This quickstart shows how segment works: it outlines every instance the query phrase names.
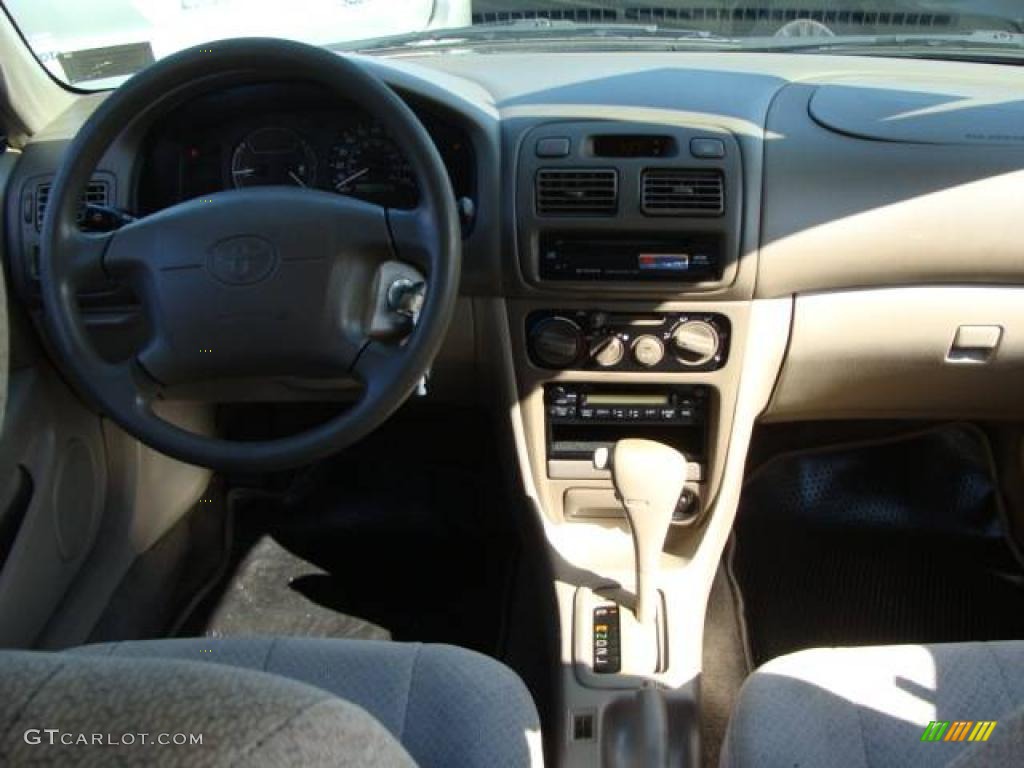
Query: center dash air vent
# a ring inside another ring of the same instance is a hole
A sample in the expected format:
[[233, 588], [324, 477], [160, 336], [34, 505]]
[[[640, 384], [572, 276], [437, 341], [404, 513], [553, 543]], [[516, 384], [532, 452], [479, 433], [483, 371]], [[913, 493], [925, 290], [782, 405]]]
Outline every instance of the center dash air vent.
[[644, 214], [660, 216], [720, 216], [724, 211], [724, 188], [722, 175], [717, 171], [660, 168], [644, 170], [642, 177], [641, 207]]
[[615, 214], [617, 209], [617, 172], [613, 169], [540, 169], [536, 177], [536, 208], [539, 216], [610, 216]]
[[[90, 204], [94, 205], [105, 206], [109, 205], [109, 184], [106, 180], [94, 179], [88, 183], [86, 189], [81, 198], [78, 216], [79, 220], [83, 218], [85, 206]], [[37, 231], [41, 231], [51, 188], [51, 182], [43, 182], [36, 187], [35, 204], [35, 226]]]

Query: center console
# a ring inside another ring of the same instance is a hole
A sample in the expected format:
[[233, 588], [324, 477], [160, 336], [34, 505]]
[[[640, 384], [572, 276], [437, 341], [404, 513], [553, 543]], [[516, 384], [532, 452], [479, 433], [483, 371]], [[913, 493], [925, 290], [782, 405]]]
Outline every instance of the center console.
[[[729, 364], [735, 334], [732, 305], [726, 299], [739, 284], [744, 185], [739, 145], [733, 133], [717, 126], [668, 124], [621, 120], [547, 122], [526, 132], [520, 144], [515, 183], [517, 245], [520, 273], [535, 294], [548, 294], [548, 301], [517, 302], [512, 321], [526, 359], [518, 372], [522, 385], [541, 399], [543, 456], [537, 457], [544, 472], [542, 485], [555, 485], [560, 496], [548, 511], [562, 520], [621, 516], [621, 506], [610, 491], [610, 475], [591, 466], [593, 452], [627, 438], [656, 439], [685, 453], [690, 469], [676, 522], [695, 522], [714, 492], [714, 468], [720, 449], [722, 404], [730, 402], [735, 367]], [[584, 485], [560, 489], [560, 482], [602, 480], [602, 493]]]
[[[518, 140], [514, 188], [517, 269], [500, 319], [509, 342], [510, 408], [528, 496], [535, 500], [555, 571], [560, 626], [563, 724], [559, 734], [561, 761], [568, 765], [628, 764], [620, 745], [646, 743], [678, 764], [696, 764], [696, 719], [705, 603], [734, 516], [752, 421], [769, 396], [788, 333], [789, 305], [772, 306], [770, 316], [756, 321], [750, 242], [745, 239], [744, 214], [758, 187], [744, 184], [740, 143], [733, 131], [701, 120], [653, 122], [597, 119], [545, 122], [524, 131]], [[644, 456], [677, 457], [678, 472], [648, 468]], [[658, 508], [657, 542], [642, 530]], [[631, 472], [608, 462], [614, 456], [631, 455]], [[632, 499], [623, 497], [623, 477], [630, 478]], [[646, 577], [643, 602], [639, 596], [642, 572]]]

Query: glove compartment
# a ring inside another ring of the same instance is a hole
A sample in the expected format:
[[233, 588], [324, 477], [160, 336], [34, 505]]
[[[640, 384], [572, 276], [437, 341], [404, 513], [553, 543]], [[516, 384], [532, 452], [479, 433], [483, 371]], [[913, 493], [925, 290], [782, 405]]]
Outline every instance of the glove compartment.
[[856, 418], [1024, 418], [1024, 288], [935, 286], [818, 293], [796, 296], [789, 349], [774, 394], [764, 417], [766, 421], [814, 420]]

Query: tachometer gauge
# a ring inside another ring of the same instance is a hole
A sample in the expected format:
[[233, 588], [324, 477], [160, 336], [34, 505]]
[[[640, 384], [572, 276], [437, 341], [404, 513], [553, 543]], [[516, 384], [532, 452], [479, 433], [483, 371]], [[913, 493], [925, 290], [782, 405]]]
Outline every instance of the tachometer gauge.
[[271, 185], [294, 185], [302, 187], [313, 186], [316, 178], [316, 156], [308, 144], [292, 130], [278, 127], [265, 127], [257, 130], [246, 136], [233, 152], [231, 164], [232, 182], [236, 188]]
[[381, 205], [404, 208], [414, 207], [418, 199], [418, 193], [411, 168], [397, 146], [386, 134], [381, 126], [375, 123], [360, 123], [345, 129], [332, 149], [329, 162], [331, 173], [331, 185], [338, 192]]

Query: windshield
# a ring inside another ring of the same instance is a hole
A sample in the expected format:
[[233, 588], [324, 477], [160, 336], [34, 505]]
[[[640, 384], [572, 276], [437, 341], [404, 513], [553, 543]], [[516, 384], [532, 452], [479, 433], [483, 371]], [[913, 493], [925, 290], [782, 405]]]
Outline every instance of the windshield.
[[479, 52], [505, 47], [523, 51], [591, 48], [684, 50], [691, 47], [728, 50], [853, 51], [868, 49], [875, 55], [910, 55], [916, 51], [928, 56], [1016, 56], [1024, 51], [1024, 3], [1016, 0], [670, 0], [441, 0], [2, 0], [38, 59], [58, 79], [82, 88], [109, 88], [161, 57], [199, 43], [244, 36], [276, 36], [342, 49], [389, 53], [401, 50]]

